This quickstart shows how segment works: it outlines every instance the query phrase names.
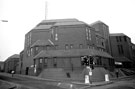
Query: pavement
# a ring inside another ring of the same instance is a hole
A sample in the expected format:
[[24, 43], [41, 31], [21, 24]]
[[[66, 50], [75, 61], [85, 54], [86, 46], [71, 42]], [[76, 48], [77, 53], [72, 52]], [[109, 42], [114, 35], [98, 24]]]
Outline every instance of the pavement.
[[[120, 79], [122, 79], [130, 77], [131, 76], [125, 76], [117, 78], [119, 79], [115, 78], [111, 78], [110, 81], [104, 81], [96, 82], [92, 82], [92, 84], [86, 84], [83, 82], [72, 81], [68, 82], [64, 81], [66, 82], [60, 80], [46, 79], [33, 76], [24, 75], [16, 74], [15, 73], [14, 78], [23, 79], [28, 79], [33, 80], [31, 79], [38, 80], [46, 81], [50, 82], [55, 83], [55, 86], [58, 86], [62, 88], [75, 89], [83, 89], [89, 87], [103, 86], [106, 85], [111, 84]], [[12, 77], [12, 75], [7, 73], [0, 73], [0, 75], [9, 76], [7, 77]], [[11, 84], [14, 85], [19, 86], [21, 85]]]

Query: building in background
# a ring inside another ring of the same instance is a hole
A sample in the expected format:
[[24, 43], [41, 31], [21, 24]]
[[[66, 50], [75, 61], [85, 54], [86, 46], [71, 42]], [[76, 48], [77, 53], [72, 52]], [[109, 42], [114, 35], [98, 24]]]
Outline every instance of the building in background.
[[[94, 28], [95, 28], [96, 34], [96, 40], [98, 44], [99, 34], [100, 36], [100, 37], [104, 38], [104, 39], [101, 44], [105, 47], [105, 51], [110, 54], [111, 54], [110, 42], [109, 33], [110, 35], [109, 30], [109, 26], [104, 23], [101, 21], [97, 21], [89, 25]], [[100, 49], [100, 46], [99, 47]]]
[[134, 64], [135, 62], [135, 44], [133, 43], [131, 43], [132, 47], [132, 57]]
[[[85, 56], [94, 56], [94, 62], [96, 67], [100, 67], [104, 68], [111, 69], [114, 67], [114, 61], [111, 55], [110, 56], [107, 52], [105, 40], [107, 37], [104, 36], [98, 32], [92, 27], [84, 22], [80, 21], [76, 19], [60, 19], [56, 20], [44, 20], [40, 22], [37, 26], [28, 32], [25, 36], [25, 44], [23, 53], [22, 60], [22, 68], [21, 73], [24, 74], [28, 74], [32, 75], [36, 72], [36, 75], [40, 75], [40, 73], [46, 69], [46, 70], [51, 69], [55, 69], [55, 73], [53, 74], [57, 75], [56, 72], [60, 67], [68, 76], [74, 72], [76, 73], [76, 75], [81, 73], [82, 72], [84, 67], [81, 62], [82, 62], [82, 57]], [[79, 71], [80, 73], [76, 72]]]
[[8, 73], [11, 73], [12, 70], [16, 72], [14, 73], [18, 73], [20, 69], [19, 67], [19, 63], [20, 57], [18, 54], [15, 54], [7, 58], [4, 62], [4, 71]]
[[2, 61], [0, 61], [0, 72], [3, 72], [4, 70], [4, 62]]
[[122, 33], [113, 33], [115, 34], [110, 34], [110, 38], [111, 48], [111, 54], [114, 58], [115, 56], [115, 61], [123, 63], [123, 67], [127, 67], [125, 68], [131, 67], [131, 63], [133, 63], [133, 59], [132, 46], [130, 37], [129, 37], [126, 35]]
[[24, 51], [23, 49], [20, 53], [20, 57], [19, 66], [19, 70], [20, 72], [19, 73], [21, 74], [23, 70], [22, 71], [23, 63], [23, 59]]

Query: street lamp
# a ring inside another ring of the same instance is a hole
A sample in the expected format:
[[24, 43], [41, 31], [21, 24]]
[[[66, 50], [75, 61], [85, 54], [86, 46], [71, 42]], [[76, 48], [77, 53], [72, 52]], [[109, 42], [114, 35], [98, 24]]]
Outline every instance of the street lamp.
[[8, 20], [0, 20], [2, 22], [8, 22]]

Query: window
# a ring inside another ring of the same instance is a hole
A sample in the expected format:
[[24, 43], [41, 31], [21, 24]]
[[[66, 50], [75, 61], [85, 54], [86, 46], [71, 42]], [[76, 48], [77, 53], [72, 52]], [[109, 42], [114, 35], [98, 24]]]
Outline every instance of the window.
[[121, 36], [116, 36], [116, 38], [117, 42], [121, 42], [122, 41]]
[[43, 59], [41, 57], [39, 60], [39, 63], [42, 63], [43, 61]]
[[38, 51], [38, 47], [35, 47], [36, 51]]
[[121, 36], [119, 36], [119, 40], [121, 43], [122, 39], [121, 41]]
[[56, 32], [55, 37], [56, 42], [58, 39], [58, 34]]
[[119, 42], [119, 39], [117, 35], [116, 38], [117, 42]]
[[121, 49], [121, 53], [124, 54], [123, 47], [124, 46], [120, 45]]
[[79, 48], [83, 48], [83, 45], [81, 44], [80, 43]]
[[70, 44], [70, 49], [72, 49], [73, 48], [73, 44]]
[[86, 39], [88, 40], [89, 39], [88, 34], [88, 28], [86, 28]]
[[91, 32], [89, 28], [89, 40], [91, 40]]
[[97, 57], [97, 65], [102, 65], [101, 57]]
[[51, 38], [54, 38], [54, 31], [55, 30], [51, 29]]
[[124, 41], [127, 42], [127, 38], [128, 37], [124, 36]]
[[46, 50], [49, 50], [50, 48], [50, 46], [48, 44], [46, 47]]
[[67, 43], [65, 46], [65, 49], [68, 49], [69, 48]]
[[119, 54], [121, 55], [124, 54], [123, 47], [122, 45], [117, 45]]
[[31, 50], [31, 55], [33, 55], [33, 48], [29, 49]]
[[88, 44], [87, 43], [87, 48], [90, 49], [90, 45]]
[[96, 37], [96, 43], [98, 44], [99, 43], [98, 40], [99, 40], [97, 36]]
[[28, 58], [30, 55], [30, 50], [28, 48], [27, 53]]
[[102, 42], [102, 46], [104, 46], [104, 42]]
[[54, 67], [57, 67], [57, 59], [55, 58], [53, 59]]
[[32, 36], [30, 31], [29, 36], [29, 43], [31, 46], [31, 36]]
[[47, 64], [48, 61], [46, 57], [44, 60], [45, 65], [46, 64]]
[[109, 64], [110, 66], [114, 66], [114, 59], [109, 59]]
[[87, 40], [91, 40], [91, 32], [89, 28], [86, 28], [86, 38]]
[[44, 60], [44, 68], [48, 67], [47, 66], [48, 59], [46, 57]]
[[57, 42], [58, 38], [57, 29], [55, 35], [55, 39]]
[[58, 45], [55, 45], [55, 49], [57, 50], [58, 49]]

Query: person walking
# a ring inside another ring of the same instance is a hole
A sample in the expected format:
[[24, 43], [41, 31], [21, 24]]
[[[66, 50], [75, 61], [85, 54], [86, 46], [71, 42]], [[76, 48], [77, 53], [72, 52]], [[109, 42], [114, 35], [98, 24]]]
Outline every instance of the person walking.
[[119, 71], [118, 67], [115, 71], [116, 76], [118, 79], [119, 75]]

